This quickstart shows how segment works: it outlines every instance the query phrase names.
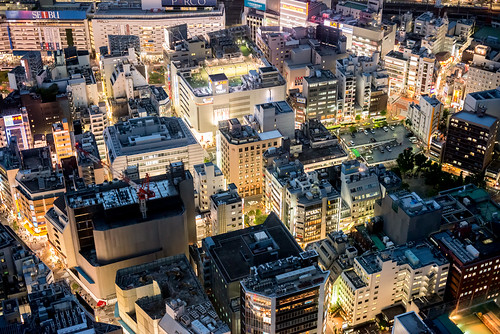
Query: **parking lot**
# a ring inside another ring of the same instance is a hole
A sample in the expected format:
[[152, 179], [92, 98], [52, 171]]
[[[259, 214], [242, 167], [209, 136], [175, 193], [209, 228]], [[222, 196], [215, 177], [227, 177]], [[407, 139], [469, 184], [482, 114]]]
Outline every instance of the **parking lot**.
[[366, 128], [360, 128], [353, 136], [349, 133], [340, 136], [345, 147], [356, 156], [358, 154], [370, 165], [375, 165], [381, 163], [393, 161], [407, 148], [411, 147], [415, 153], [420, 150], [417, 144], [412, 143], [408, 137], [408, 132], [403, 125], [399, 124], [394, 126], [394, 131], [390, 127], [387, 132], [381, 128], [373, 129], [373, 134], [370, 130], [366, 135], [364, 131]]

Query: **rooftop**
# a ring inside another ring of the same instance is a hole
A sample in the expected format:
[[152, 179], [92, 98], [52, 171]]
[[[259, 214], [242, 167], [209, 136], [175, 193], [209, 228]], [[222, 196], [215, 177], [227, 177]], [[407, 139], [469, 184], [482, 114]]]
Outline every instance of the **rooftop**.
[[238, 193], [237, 190], [236, 186], [232, 183], [228, 186], [229, 190], [223, 191], [210, 196], [212, 202], [217, 206], [226, 204], [230, 204], [237, 203], [241, 202], [241, 198]]
[[149, 117], [136, 118], [110, 126], [105, 129], [105, 138], [110, 137], [106, 142], [108, 149], [112, 151], [111, 156], [111, 162], [117, 156], [133, 154], [138, 154], [160, 150], [168, 149], [196, 144], [197, 142], [185, 123], [180, 118], [172, 117], [167, 117], [147, 116]]
[[365, 287], [366, 285], [363, 281], [356, 273], [353, 269], [352, 269], [341, 272], [343, 273], [341, 274], [346, 277], [349, 282], [356, 288], [354, 289], [359, 289]]
[[406, 264], [415, 269], [421, 268], [430, 265], [435, 264], [439, 266], [449, 263], [440, 252], [431, 245], [425, 242], [415, 244], [411, 243], [397, 247], [365, 254], [355, 258], [355, 259], [364, 269], [369, 275], [380, 271], [382, 262], [389, 261], [395, 262], [399, 266]]
[[195, 172], [196, 173], [200, 175], [205, 175], [207, 171], [207, 169], [212, 168], [213, 168], [214, 174], [213, 176], [218, 176], [222, 175], [222, 172], [219, 167], [211, 162], [206, 162], [208, 163], [200, 164], [196, 165], [193, 167]]
[[307, 261], [307, 257], [316, 258], [318, 255], [314, 249], [300, 254], [300, 256], [291, 256], [287, 258], [259, 265], [258, 267], [252, 267], [250, 275], [241, 282], [242, 287], [247, 291], [260, 294], [269, 297], [281, 297], [290, 294], [294, 294], [305, 289], [311, 289], [325, 283], [328, 273], [321, 270], [317, 264], [312, 261]]
[[392, 200], [394, 204], [398, 205], [402, 209], [403, 209], [408, 216], [416, 216], [426, 214], [430, 212], [436, 211], [442, 209], [436, 201], [432, 200], [425, 201], [418, 196], [415, 192], [411, 193], [404, 191], [401, 192], [393, 193], [389, 195]]
[[228, 283], [238, 281], [246, 277], [250, 274], [250, 267], [293, 256], [298, 256], [302, 250], [288, 230], [274, 213], [271, 213], [263, 224], [215, 236], [209, 237], [203, 240], [204, 249], [209, 253], [216, 266]]
[[481, 114], [464, 111], [462, 111], [452, 115], [452, 118], [461, 120], [467, 122], [474, 123], [483, 126], [488, 127], [488, 128], [494, 125], [498, 120], [496, 117], [490, 116], [486, 114]]
[[427, 326], [422, 320], [415, 312], [416, 311], [413, 311], [395, 316], [394, 320], [400, 323], [408, 332], [415, 333], [423, 334], [427, 333], [431, 333], [430, 329]]
[[343, 6], [354, 9], [359, 10], [365, 10], [367, 9], [367, 5], [356, 2], [348, 1], [344, 2], [341, 2], [337, 5], [339, 6]]

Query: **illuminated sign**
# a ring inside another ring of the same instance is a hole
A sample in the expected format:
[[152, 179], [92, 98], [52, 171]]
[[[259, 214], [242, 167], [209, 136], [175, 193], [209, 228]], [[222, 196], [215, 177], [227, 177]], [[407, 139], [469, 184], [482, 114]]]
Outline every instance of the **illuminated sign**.
[[266, 9], [266, 0], [245, 0], [244, 2], [244, 6], [246, 7], [253, 8], [259, 10], [265, 11]]
[[162, 0], [162, 6], [165, 7], [172, 7], [176, 6], [185, 7], [216, 7], [217, 3], [217, 0]]
[[86, 19], [86, 11], [70, 10], [64, 11], [6, 11], [5, 15], [7, 19], [35, 20], [81, 20]]
[[17, 114], [19, 115], [5, 116], [3, 117], [5, 126], [8, 127], [9, 127], [21, 124], [23, 123], [23, 119], [21, 114]]
[[301, 13], [303, 13], [307, 14], [307, 10], [304, 8], [299, 7], [291, 5], [285, 4], [283, 4], [282, 7], [284, 9], [286, 9]]
[[215, 82], [214, 84], [215, 88], [215, 93], [218, 94], [222, 94], [227, 92], [227, 81], [224, 80], [224, 81]]
[[339, 25], [338, 23], [333, 21], [327, 20], [324, 21], [324, 26], [328, 26], [337, 28]]

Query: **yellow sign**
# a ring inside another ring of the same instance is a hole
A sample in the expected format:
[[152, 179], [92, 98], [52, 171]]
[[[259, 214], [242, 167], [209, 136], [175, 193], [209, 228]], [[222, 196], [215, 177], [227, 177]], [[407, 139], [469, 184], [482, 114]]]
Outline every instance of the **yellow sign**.
[[284, 9], [286, 9], [301, 13], [306, 13], [306, 10], [303, 8], [298, 7], [296, 6], [285, 4], [283, 4], [282, 7]]

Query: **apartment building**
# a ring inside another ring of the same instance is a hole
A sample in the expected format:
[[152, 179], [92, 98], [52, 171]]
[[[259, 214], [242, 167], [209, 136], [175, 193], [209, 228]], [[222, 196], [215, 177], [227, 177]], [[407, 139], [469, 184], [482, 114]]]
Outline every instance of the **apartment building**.
[[[84, 182], [87, 185], [100, 184], [108, 180], [108, 173], [102, 164], [89, 158], [89, 156], [81, 151], [76, 152], [77, 157], [78, 175]], [[92, 132], [86, 132], [79, 134], [75, 134], [74, 139], [74, 144], [95, 157], [99, 157], [99, 151], [95, 137]]]
[[370, 253], [355, 257], [353, 268], [343, 271], [336, 282], [339, 303], [346, 315], [346, 319], [350, 326], [355, 326], [373, 320], [377, 314], [387, 307], [399, 304], [408, 310], [413, 300], [420, 297], [429, 297], [433, 295], [444, 296], [447, 281], [450, 268], [450, 264], [442, 254], [429, 244], [425, 243], [418, 243]]
[[337, 107], [338, 99], [338, 85], [339, 83], [337, 79], [330, 70], [311, 70], [309, 76], [304, 77], [302, 93], [307, 102], [306, 120], [313, 119], [324, 121], [336, 122], [338, 117], [338, 111]]
[[435, 16], [433, 12], [425, 12], [415, 18], [413, 28], [413, 32], [424, 37], [422, 40], [422, 46], [427, 48], [434, 54], [445, 51], [446, 35], [448, 31], [448, 25], [449, 23], [447, 17], [439, 17]]
[[235, 184], [232, 183], [228, 185], [228, 190], [222, 190], [210, 196], [210, 212], [212, 228], [211, 235], [216, 235], [241, 229], [244, 227], [243, 220], [243, 200], [239, 195]]
[[478, 45], [474, 48], [474, 52], [472, 62], [469, 66], [469, 69], [466, 75], [467, 79], [465, 90], [465, 95], [476, 92], [491, 90], [496, 89], [500, 84], [500, 56], [489, 47], [484, 45]]
[[239, 195], [244, 198], [249, 196], [261, 194], [263, 190], [262, 181], [263, 176], [262, 171], [262, 155], [268, 148], [281, 146], [282, 137], [281, 133], [277, 130], [259, 133], [247, 125], [242, 125], [238, 119], [234, 118], [227, 121], [223, 121], [219, 122], [219, 132], [217, 136], [217, 164], [221, 169], [226, 179], [226, 183], [234, 183], [237, 187]]
[[13, 140], [13, 136], [16, 138], [15, 142], [20, 150], [28, 149], [33, 147], [33, 140], [29, 116], [26, 108], [21, 106], [20, 95], [15, 92], [12, 92], [0, 102], [0, 147], [8, 147]]
[[312, 1], [308, 0], [280, 0], [279, 17], [279, 22], [280, 28], [306, 27], [311, 16], [318, 15], [322, 10], [327, 9], [326, 5], [321, 2]]
[[210, 211], [210, 197], [220, 191], [226, 189], [224, 176], [219, 167], [211, 162], [200, 164], [194, 166], [193, 181], [195, 189], [195, 203], [198, 210], [202, 213]]
[[435, 96], [421, 95], [418, 104], [412, 102], [410, 105], [407, 116], [407, 120], [409, 120], [409, 127], [416, 137], [420, 139], [425, 146], [429, 149], [431, 144], [432, 135], [437, 131], [443, 109], [443, 105]]

